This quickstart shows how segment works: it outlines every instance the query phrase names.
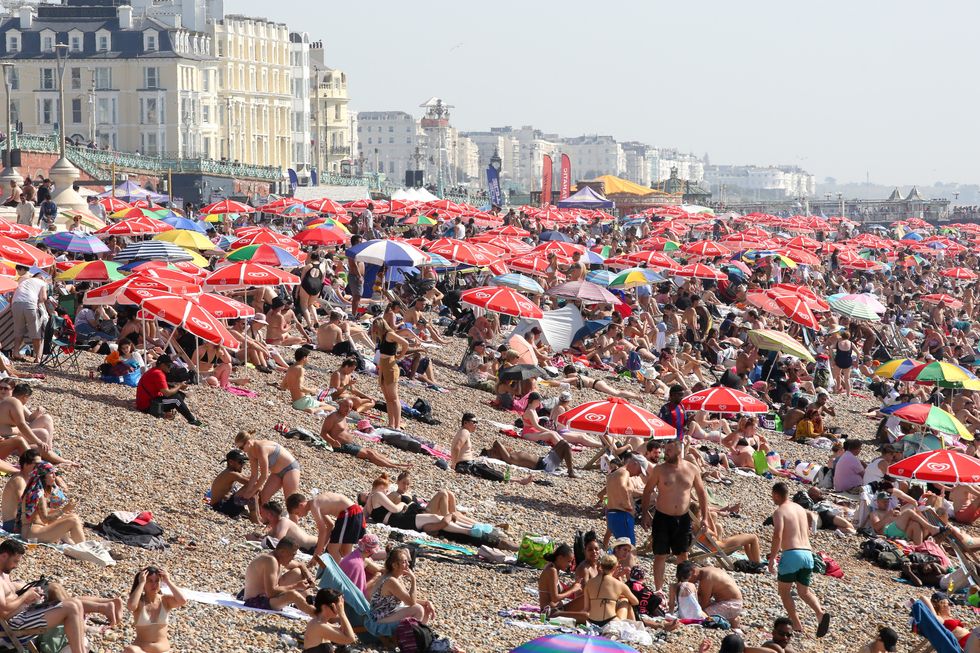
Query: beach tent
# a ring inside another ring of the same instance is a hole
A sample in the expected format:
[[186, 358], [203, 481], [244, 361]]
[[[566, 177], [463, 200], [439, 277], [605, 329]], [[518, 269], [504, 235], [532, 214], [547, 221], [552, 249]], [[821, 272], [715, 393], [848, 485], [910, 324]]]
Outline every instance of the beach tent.
[[611, 175], [605, 175], [589, 181], [597, 181], [603, 183], [604, 192], [606, 196], [617, 194], [626, 194], [642, 196], [653, 194], [659, 192], [654, 189], [637, 184], [628, 180]]
[[100, 197], [113, 197], [127, 202], [142, 199], [149, 200], [155, 202], [166, 202], [170, 200], [167, 195], [154, 192], [144, 188], [132, 181], [127, 180], [113, 189], [108, 190], [100, 194]]
[[429, 202], [438, 200], [438, 198], [427, 190], [423, 188], [409, 188], [407, 189], [399, 189], [392, 194], [391, 199], [396, 200], [412, 202]]
[[583, 186], [580, 190], [565, 199], [558, 202], [557, 207], [565, 209], [610, 209], [614, 208], [614, 203], [592, 189], [591, 187]]
[[542, 331], [542, 336], [555, 352], [559, 352], [569, 348], [575, 335], [585, 324], [579, 309], [573, 305], [568, 305], [560, 309], [544, 312], [542, 317], [537, 319], [526, 318], [521, 320], [510, 335], [522, 336], [528, 332], [535, 326], [539, 326]]

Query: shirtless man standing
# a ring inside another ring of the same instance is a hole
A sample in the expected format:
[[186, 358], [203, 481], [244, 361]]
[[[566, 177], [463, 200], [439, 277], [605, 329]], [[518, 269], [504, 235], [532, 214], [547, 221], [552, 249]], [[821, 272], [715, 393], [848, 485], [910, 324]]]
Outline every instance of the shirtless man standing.
[[268, 537], [277, 541], [287, 538], [294, 542], [299, 550], [311, 555], [315, 549], [317, 537], [310, 534], [285, 514], [282, 505], [276, 501], [269, 501], [261, 506], [259, 510], [259, 520], [265, 527], [264, 532], [247, 535], [246, 540], [261, 540]]
[[317, 389], [305, 387], [305, 366], [311, 350], [301, 346], [294, 354], [295, 360], [286, 372], [280, 384], [280, 389], [289, 390], [293, 409], [312, 414], [321, 409], [323, 404], [313, 395], [317, 394]]
[[325, 550], [338, 562], [349, 553], [365, 531], [365, 519], [362, 507], [347, 497], [337, 493], [324, 492], [310, 499], [298, 492], [287, 497], [286, 508], [289, 515], [295, 522], [308, 514], [312, 516], [317, 528], [318, 536], [311, 566]]
[[271, 302], [270, 309], [266, 314], [267, 321], [266, 340], [268, 344], [287, 346], [299, 344], [309, 344], [308, 338], [292, 335], [290, 332], [296, 320], [295, 314], [282, 298], [277, 296]]
[[782, 482], [776, 482], [772, 489], [772, 500], [777, 507], [772, 516], [774, 529], [771, 550], [767, 557], [769, 573], [776, 573], [776, 558], [779, 554], [777, 579], [780, 598], [796, 632], [803, 633], [803, 627], [798, 615], [792, 593], [794, 585], [799, 596], [814, 612], [818, 621], [816, 635], [819, 639], [828, 633], [831, 615], [824, 611], [818, 598], [810, 589], [814, 563], [809, 537], [807, 513], [801, 506], [789, 500], [788, 486]]
[[337, 452], [350, 455], [382, 467], [403, 470], [411, 469], [411, 464], [400, 464], [371, 449], [355, 444], [347, 426], [347, 416], [353, 408], [351, 400], [346, 399], [340, 402], [338, 409], [324, 418], [320, 433], [320, 437]]
[[712, 567], [699, 567], [689, 561], [685, 561], [677, 566], [677, 582], [690, 582], [696, 585], [698, 589], [698, 602], [704, 612], [710, 616], [720, 616], [727, 620], [733, 628], [739, 628], [739, 618], [743, 610], [743, 600], [742, 593], [732, 577], [724, 570]]
[[330, 392], [335, 401], [347, 400], [351, 401], [353, 409], [359, 413], [374, 408], [375, 400], [357, 389], [355, 385], [355, 373], [357, 366], [357, 361], [352, 358], [345, 358], [339, 368], [331, 374], [329, 385]]
[[316, 615], [314, 609], [306, 600], [307, 591], [316, 585], [308, 569], [293, 560], [298, 549], [296, 543], [287, 538], [282, 538], [272, 552], [264, 552], [250, 562], [245, 573], [244, 602], [246, 607], [264, 610], [279, 610], [290, 605], [312, 616]]
[[[654, 555], [654, 592], [663, 588], [666, 560], [669, 554], [675, 555], [678, 562], [686, 561], [693, 538], [691, 513], [692, 489], [697, 493], [699, 504], [705, 512], [708, 529], [714, 529], [713, 517], [710, 510], [704, 510], [710, 503], [698, 469], [695, 465], [681, 457], [682, 444], [677, 440], [670, 440], [664, 447], [664, 460], [649, 473], [643, 495], [641, 511], [643, 527], [652, 527], [652, 548]], [[652, 519], [649, 512], [651, 496], [655, 489], [657, 493], [656, 507]]]
[[635, 511], [630, 479], [646, 473], [648, 461], [637, 454], [628, 454], [625, 464], [608, 475], [606, 485], [606, 515], [607, 527], [613, 539], [628, 538], [635, 547]]

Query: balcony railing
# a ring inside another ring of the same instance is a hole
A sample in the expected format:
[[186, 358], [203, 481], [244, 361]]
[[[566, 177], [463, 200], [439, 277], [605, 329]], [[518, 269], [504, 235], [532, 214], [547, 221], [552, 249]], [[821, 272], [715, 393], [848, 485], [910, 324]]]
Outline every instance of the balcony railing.
[[334, 155], [349, 156], [350, 154], [350, 146], [331, 146], [329, 149], [330, 154]]
[[[170, 172], [177, 173], [192, 173], [253, 179], [267, 181], [280, 181], [283, 176], [282, 170], [272, 166], [263, 166], [199, 158], [192, 158], [164, 155], [155, 156], [104, 150], [68, 144], [66, 152], [71, 160], [109, 174], [114, 166], [117, 171], [135, 171], [162, 174]], [[56, 135], [46, 136], [13, 133], [12, 147], [31, 151], [54, 153], [58, 151], [58, 139]]]

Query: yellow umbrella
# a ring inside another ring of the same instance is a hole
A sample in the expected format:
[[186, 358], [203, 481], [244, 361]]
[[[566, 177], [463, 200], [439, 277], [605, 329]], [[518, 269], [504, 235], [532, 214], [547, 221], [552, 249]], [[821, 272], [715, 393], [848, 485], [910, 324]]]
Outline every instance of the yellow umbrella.
[[[209, 261], [199, 253], [192, 249], [185, 247], [181, 248], [188, 253], [192, 258], [191, 262], [199, 267], [203, 268], [209, 265]], [[214, 248], [212, 245], [212, 249]]]
[[807, 348], [801, 343], [784, 333], [767, 329], [749, 330], [748, 341], [762, 349], [775, 351], [800, 358], [809, 362], [815, 362], [814, 358]]
[[175, 229], [155, 235], [154, 239], [170, 242], [184, 248], [205, 251], [215, 249], [216, 245], [209, 240], [205, 235], [197, 231], [182, 229]]

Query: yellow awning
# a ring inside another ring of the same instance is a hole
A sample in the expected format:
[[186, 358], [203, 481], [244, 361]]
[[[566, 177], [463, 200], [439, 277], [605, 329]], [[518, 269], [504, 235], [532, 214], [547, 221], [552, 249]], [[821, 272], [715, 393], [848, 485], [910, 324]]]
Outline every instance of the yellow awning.
[[625, 179], [620, 178], [612, 175], [604, 175], [589, 181], [601, 181], [604, 186], [604, 194], [608, 196], [612, 194], [628, 194], [644, 196], [656, 193], [655, 189], [645, 187]]

